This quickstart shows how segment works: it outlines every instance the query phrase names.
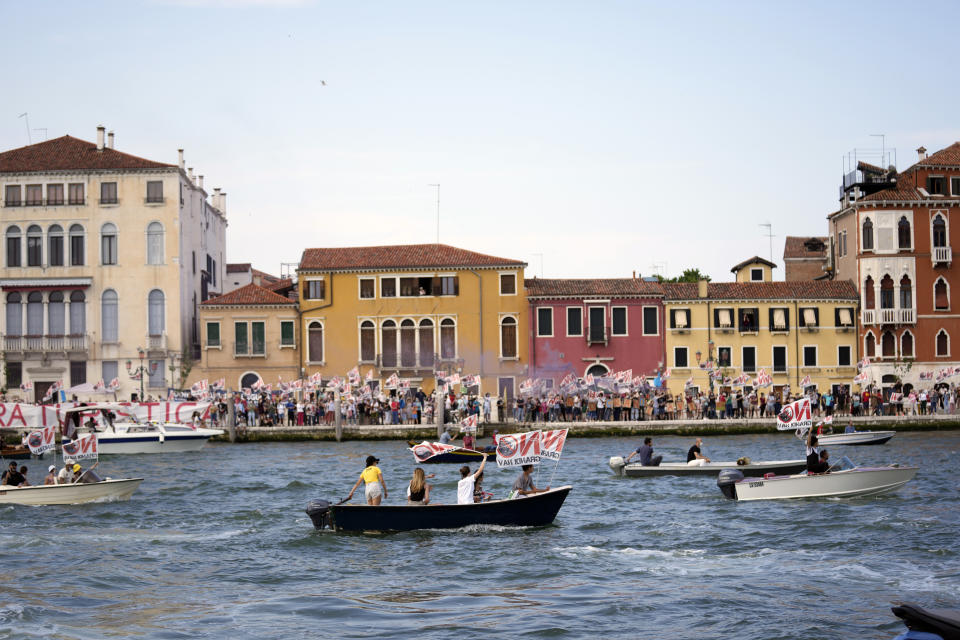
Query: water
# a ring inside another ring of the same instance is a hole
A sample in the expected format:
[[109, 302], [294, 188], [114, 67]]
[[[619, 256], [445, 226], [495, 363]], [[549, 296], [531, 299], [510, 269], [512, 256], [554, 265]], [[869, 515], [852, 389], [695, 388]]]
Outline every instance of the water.
[[[309, 637], [486, 638], [495, 630], [517, 637], [803, 638], [891, 638], [905, 628], [889, 612], [891, 601], [910, 600], [941, 607], [960, 607], [960, 559], [957, 552], [958, 496], [954, 471], [960, 432], [900, 434], [884, 447], [832, 448], [862, 463], [908, 462], [922, 466], [917, 478], [895, 494], [863, 499], [737, 503], [723, 499], [712, 478], [621, 479], [613, 476], [605, 463], [610, 455], [623, 455], [639, 444], [638, 439], [570, 439], [554, 483], [575, 485], [554, 526], [526, 529], [489, 527], [373, 536], [314, 531], [303, 509], [309, 499], [345, 497], [370, 453], [380, 457], [392, 503], [399, 502], [414, 465], [402, 442], [209, 445], [203, 452], [170, 456], [111, 456], [99, 465], [107, 475], [146, 478], [129, 502], [47, 507], [0, 506], [0, 638], [305, 638]], [[802, 445], [792, 434], [709, 437], [703, 453], [716, 460], [748, 455], [755, 460], [803, 457]], [[455, 501], [456, 465], [426, 465], [439, 476], [434, 481], [434, 501]], [[693, 438], [655, 437], [655, 449], [669, 460], [682, 459]], [[490, 469], [484, 487], [503, 496], [516, 474]], [[39, 482], [41, 464], [33, 461], [30, 479]]]

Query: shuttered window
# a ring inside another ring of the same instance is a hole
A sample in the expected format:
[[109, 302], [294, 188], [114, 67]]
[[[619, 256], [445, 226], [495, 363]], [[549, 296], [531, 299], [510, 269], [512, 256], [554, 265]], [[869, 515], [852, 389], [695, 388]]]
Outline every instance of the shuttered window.
[[724, 328], [728, 328], [732, 326], [731, 315], [730, 310], [726, 309], [719, 309], [718, 312], [718, 326]]

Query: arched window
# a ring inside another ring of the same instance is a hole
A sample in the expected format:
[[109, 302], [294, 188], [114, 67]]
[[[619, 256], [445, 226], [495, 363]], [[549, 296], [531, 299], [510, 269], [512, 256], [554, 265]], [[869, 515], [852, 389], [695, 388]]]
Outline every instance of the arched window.
[[901, 337], [900, 352], [902, 357], [911, 358], [914, 356], [914, 342], [912, 334], [909, 330], [906, 330]]
[[375, 325], [371, 320], [366, 320], [361, 323], [360, 330], [360, 356], [362, 361], [367, 362], [371, 362], [375, 361], [376, 355], [376, 346]]
[[456, 325], [454, 320], [450, 318], [446, 318], [441, 321], [440, 330], [440, 339], [441, 345], [440, 358], [446, 360], [452, 360], [456, 358]]
[[147, 228], [147, 263], [153, 265], [159, 265], [164, 263], [164, 232], [162, 224], [158, 222], [151, 222]]
[[892, 332], [888, 331], [883, 333], [881, 341], [881, 353], [883, 358], [894, 358], [896, 355], [895, 338]]
[[324, 358], [323, 347], [323, 324], [317, 321], [311, 321], [308, 326], [308, 360], [311, 362], [323, 362]]
[[868, 332], [865, 337], [864, 344], [864, 352], [867, 357], [875, 357], [875, 340], [874, 336], [872, 332]]
[[76, 290], [70, 294], [70, 334], [78, 336], [86, 334], [85, 321], [85, 296], [82, 291]]
[[39, 292], [34, 292], [28, 293], [27, 300], [27, 335], [34, 336], [39, 336], [43, 335], [43, 295]]
[[912, 308], [913, 305], [912, 300], [912, 283], [910, 278], [906, 274], [901, 278], [900, 285], [900, 308], [907, 309]]
[[6, 302], [6, 334], [9, 336], [18, 336], [22, 335], [22, 315], [21, 294], [17, 292], [12, 292], [7, 295]]
[[947, 247], [947, 236], [945, 220], [942, 215], [938, 214], [933, 218], [933, 247]]
[[62, 336], [66, 334], [65, 313], [64, 294], [59, 291], [54, 291], [49, 294], [48, 303], [48, 325], [47, 334], [51, 336]]
[[52, 224], [48, 230], [48, 261], [50, 266], [64, 266], [64, 232], [62, 227], [57, 224]]
[[949, 296], [947, 283], [941, 276], [936, 282], [934, 288], [934, 306], [935, 310], [949, 310]]
[[253, 385], [258, 382], [261, 378], [258, 373], [252, 372], [248, 372], [241, 377], [240, 382], [240, 389], [252, 389]]
[[864, 282], [864, 286], [863, 290], [864, 294], [864, 308], [870, 310], [875, 309], [875, 288], [872, 276], [868, 276]]
[[396, 323], [391, 320], [387, 320], [382, 323], [381, 333], [382, 367], [395, 367], [397, 364], [397, 330]]
[[936, 337], [936, 356], [949, 356], [950, 353], [949, 338], [948, 334], [941, 328]]
[[84, 230], [82, 226], [78, 224], [74, 224], [69, 228], [70, 246], [70, 266], [82, 266], [85, 264], [84, 245]]
[[163, 292], [158, 289], [150, 290], [148, 297], [148, 332], [150, 336], [160, 336], [164, 333], [165, 327], [165, 297]]
[[910, 223], [905, 216], [902, 216], [898, 223], [898, 248], [902, 250], [911, 248], [912, 244]]
[[101, 263], [104, 265], [117, 265], [117, 227], [112, 223], [105, 223], [101, 228]]
[[501, 358], [513, 358], [517, 357], [517, 320], [511, 316], [507, 316], [501, 319]]
[[890, 309], [894, 308], [894, 282], [888, 273], [882, 279], [880, 285], [880, 309]]
[[400, 329], [401, 355], [401, 365], [404, 367], [414, 367], [416, 364], [416, 326], [413, 320], [409, 319], [405, 319], [401, 322]]
[[422, 319], [419, 325], [419, 364], [423, 367], [432, 367], [434, 362], [434, 323], [428, 319]]
[[27, 266], [42, 266], [42, 247], [43, 243], [42, 230], [39, 225], [30, 225], [27, 229], [26, 235], [27, 253]]
[[592, 365], [586, 370], [585, 375], [591, 375], [601, 377], [605, 377], [609, 370], [606, 366], [602, 364], [597, 363]]
[[103, 343], [116, 343], [118, 340], [118, 296], [115, 290], [108, 289], [103, 292], [101, 299], [102, 340]]
[[873, 222], [868, 218], [864, 220], [862, 227], [862, 249], [865, 251], [872, 250], [874, 245], [873, 230]]
[[7, 267], [21, 267], [21, 231], [19, 227], [14, 225], [7, 228], [6, 233], [6, 253], [7, 259], [6, 263]]

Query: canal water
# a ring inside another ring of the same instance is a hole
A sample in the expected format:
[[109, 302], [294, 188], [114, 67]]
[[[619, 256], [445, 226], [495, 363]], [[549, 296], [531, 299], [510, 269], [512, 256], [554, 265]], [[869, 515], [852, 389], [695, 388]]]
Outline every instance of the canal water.
[[[712, 478], [619, 479], [611, 474], [606, 460], [634, 449], [640, 442], [626, 438], [570, 439], [552, 482], [574, 487], [554, 526], [524, 529], [488, 527], [371, 536], [314, 531], [303, 509], [309, 499], [345, 497], [370, 453], [380, 457], [392, 503], [399, 503], [415, 464], [401, 442], [218, 444], [193, 454], [103, 457], [100, 467], [107, 475], [146, 478], [130, 502], [48, 507], [0, 506], [0, 638], [418, 638], [565, 637], [736, 638], [740, 639], [891, 638], [905, 628], [889, 612], [890, 603], [906, 600], [942, 607], [960, 607], [958, 482], [955, 474], [960, 432], [902, 433], [882, 447], [832, 448], [833, 459], [844, 452], [862, 464], [906, 463], [922, 467], [916, 479], [895, 493], [875, 498], [738, 503], [723, 499]], [[803, 457], [802, 444], [791, 434], [708, 437], [703, 452], [715, 460], [749, 456], [755, 460]], [[429, 464], [435, 501], [455, 501], [457, 466]], [[654, 439], [655, 450], [669, 460], [682, 460], [693, 438], [667, 436]], [[516, 472], [490, 469], [484, 487], [500, 496], [508, 491]], [[42, 481], [41, 464], [33, 461], [29, 478]], [[541, 472], [538, 484], [547, 484], [550, 467]]]

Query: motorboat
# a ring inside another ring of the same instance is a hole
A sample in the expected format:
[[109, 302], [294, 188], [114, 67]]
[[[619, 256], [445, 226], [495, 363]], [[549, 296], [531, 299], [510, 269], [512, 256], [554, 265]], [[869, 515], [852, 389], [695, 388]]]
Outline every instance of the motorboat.
[[768, 474], [780, 475], [798, 473], [806, 468], [806, 460], [749, 461], [745, 460], [725, 462], [711, 462], [700, 465], [689, 465], [683, 462], [664, 462], [656, 466], [644, 466], [637, 462], [625, 463], [624, 458], [620, 456], [614, 456], [609, 459], [609, 466], [617, 475], [627, 477], [682, 476], [715, 476], [726, 469], [734, 469], [749, 477], [762, 476]]
[[[474, 462], [479, 462], [483, 460], [485, 453], [488, 457], [488, 463], [492, 463], [496, 462], [496, 447], [493, 445], [487, 445], [481, 450], [477, 450], [457, 449], [434, 455], [428, 459], [422, 461], [423, 464], [444, 463], [451, 463], [468, 464]], [[411, 448], [419, 445], [416, 441], [408, 440], [408, 444]]]
[[917, 604], [904, 602], [897, 606], [892, 607], [892, 612], [901, 619], [910, 631], [897, 636], [897, 640], [940, 638], [942, 640], [960, 640], [960, 611], [953, 609], [926, 609]]
[[354, 505], [341, 503], [333, 504], [325, 500], [314, 500], [308, 504], [306, 511], [317, 529], [330, 528], [336, 531], [353, 532], [390, 532], [426, 529], [446, 529], [477, 525], [526, 526], [545, 526], [553, 522], [572, 487], [567, 485], [525, 497], [467, 504], [391, 505]]
[[4, 443], [0, 437], [0, 459], [9, 460], [27, 460], [31, 459], [32, 455], [29, 448], [25, 445], [8, 445]]
[[18, 487], [0, 486], [0, 504], [43, 505], [60, 505], [97, 502], [127, 500], [137, 490], [143, 478], [128, 478], [122, 479], [102, 478], [89, 468], [83, 475], [80, 481], [68, 484], [25, 486]]
[[817, 435], [818, 442], [821, 446], [836, 445], [877, 445], [886, 443], [895, 436], [896, 432], [892, 431], [859, 431]]
[[718, 476], [717, 484], [725, 497], [740, 501], [747, 501], [772, 499], [869, 496], [897, 490], [916, 476], [918, 467], [894, 465], [884, 467], [858, 467], [845, 457], [825, 474], [812, 474], [804, 473], [757, 478], [747, 478], [736, 469], [723, 470]]
[[[200, 450], [211, 437], [223, 435], [224, 431], [219, 429], [195, 428], [190, 425], [173, 422], [149, 421], [141, 421], [131, 414], [126, 414], [123, 420], [107, 421], [105, 427], [97, 432], [100, 454], [180, 453]], [[97, 403], [85, 406], [65, 409], [60, 412], [68, 416], [72, 413], [117, 412], [127, 412], [126, 406], [110, 403]], [[81, 427], [80, 434], [89, 431], [89, 427]]]

